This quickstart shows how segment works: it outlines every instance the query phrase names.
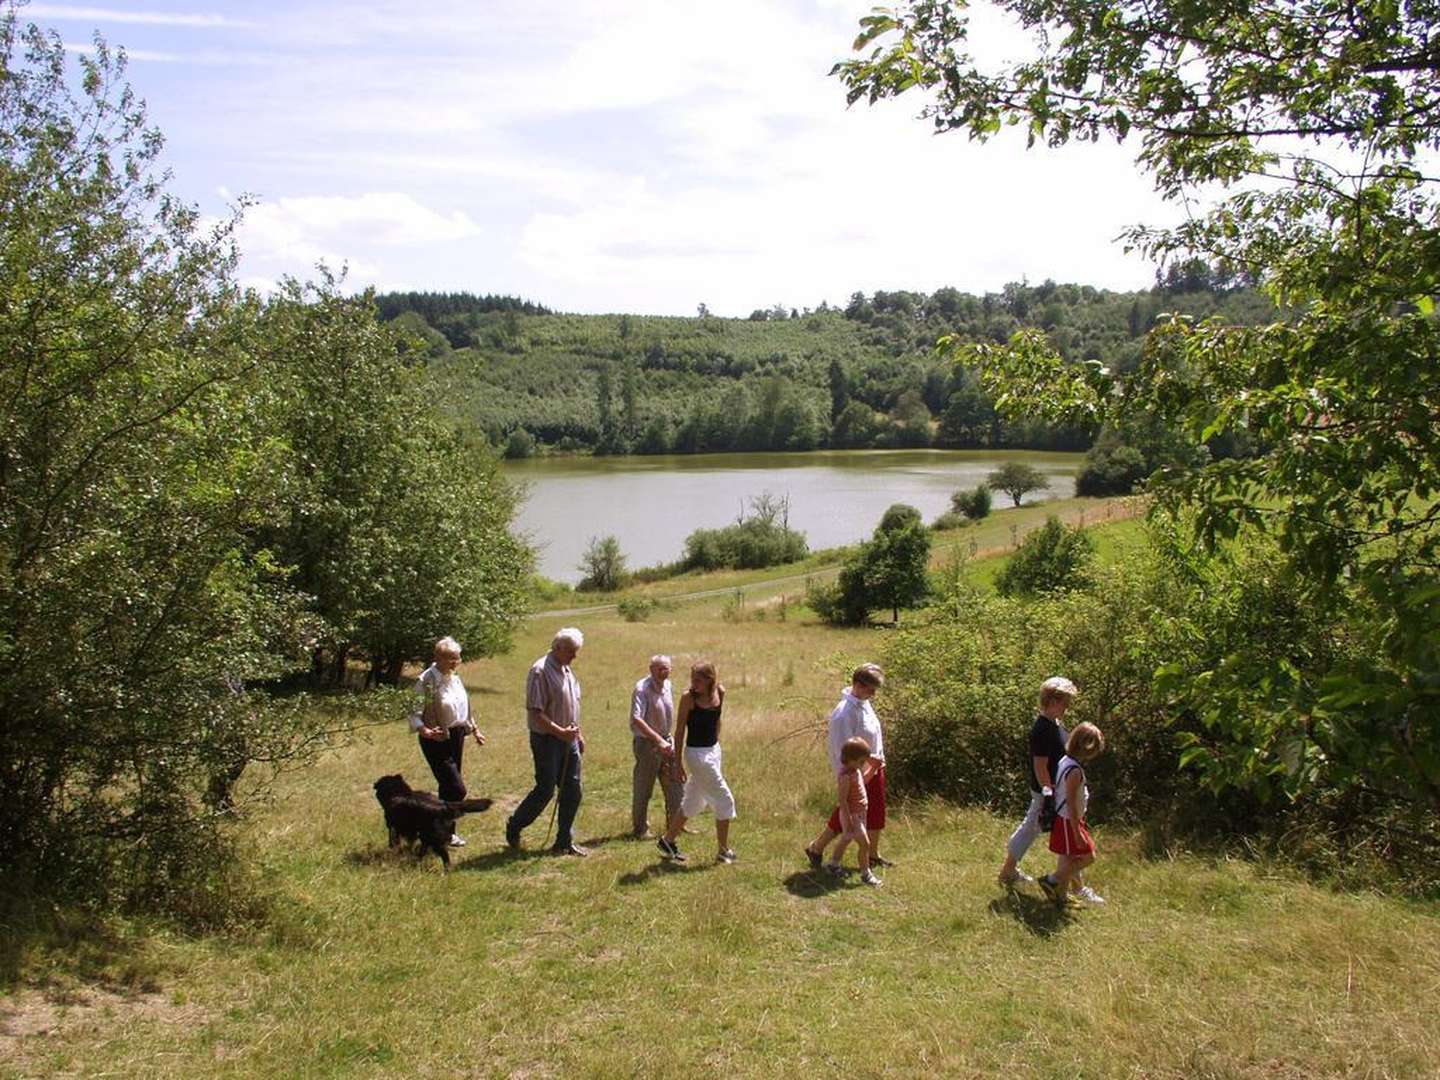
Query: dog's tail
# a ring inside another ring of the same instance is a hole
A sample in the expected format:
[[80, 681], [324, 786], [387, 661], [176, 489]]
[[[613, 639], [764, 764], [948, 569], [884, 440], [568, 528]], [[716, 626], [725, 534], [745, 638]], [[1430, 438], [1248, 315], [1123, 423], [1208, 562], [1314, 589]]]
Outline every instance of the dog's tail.
[[448, 801], [444, 804], [448, 810], [458, 815], [486, 811], [492, 806], [493, 800], [489, 798], [473, 798], [464, 800]]

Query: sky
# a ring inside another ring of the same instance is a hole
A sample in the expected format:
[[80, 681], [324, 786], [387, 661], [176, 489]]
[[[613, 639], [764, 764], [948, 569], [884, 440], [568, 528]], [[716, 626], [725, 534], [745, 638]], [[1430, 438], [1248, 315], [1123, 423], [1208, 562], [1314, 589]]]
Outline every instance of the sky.
[[[869, 0], [349, 0], [115, 0], [99, 6], [34, 0], [20, 17], [55, 29], [77, 55], [90, 47], [95, 32], [128, 52], [129, 80], [165, 137], [172, 192], [216, 217], [250, 197], [239, 236], [242, 281], [265, 290], [285, 275], [310, 278], [317, 263], [347, 267], [350, 287], [513, 294], [568, 312], [687, 315], [703, 303], [716, 316], [745, 316], [757, 308], [843, 304], [855, 291], [954, 288], [981, 294], [1013, 281], [1070, 281], [1117, 289], [1148, 287], [1155, 269], [1117, 239], [1127, 226], [1173, 224], [1184, 211], [1161, 201], [1133, 164], [1134, 146], [1090, 145], [1028, 150], [1014, 132], [984, 145], [932, 132], [919, 97], [850, 108], [830, 67], [846, 57]], [[1020, 55], [1024, 40], [978, 3], [971, 48], [996, 60]]]

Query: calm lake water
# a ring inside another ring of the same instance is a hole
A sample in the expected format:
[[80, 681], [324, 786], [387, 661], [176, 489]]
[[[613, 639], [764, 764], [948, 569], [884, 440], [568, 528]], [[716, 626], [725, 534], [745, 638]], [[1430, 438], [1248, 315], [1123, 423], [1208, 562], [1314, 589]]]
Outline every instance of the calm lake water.
[[[790, 526], [804, 532], [812, 550], [852, 543], [869, 536], [886, 509], [894, 503], [911, 503], [929, 522], [947, 509], [953, 491], [972, 488], [1005, 461], [1026, 461], [1047, 475], [1052, 488], [1026, 496], [1025, 503], [1072, 496], [1081, 453], [909, 450], [901, 451], [841, 451], [783, 454], [730, 454], [608, 458], [570, 457], [505, 462], [504, 473], [529, 489], [517, 523], [539, 549], [539, 571], [549, 578], [574, 584], [582, 577], [577, 564], [591, 537], [615, 534], [631, 568], [678, 560], [686, 538], [696, 528], [733, 524], [750, 498], [765, 492], [790, 498]], [[996, 492], [995, 508], [1011, 505], [1009, 497]]]

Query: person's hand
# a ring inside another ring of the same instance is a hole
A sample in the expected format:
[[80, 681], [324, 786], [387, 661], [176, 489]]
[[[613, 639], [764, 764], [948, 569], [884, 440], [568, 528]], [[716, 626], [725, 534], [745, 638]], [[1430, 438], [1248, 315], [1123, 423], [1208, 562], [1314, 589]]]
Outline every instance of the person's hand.
[[477, 744], [478, 745], [483, 746], [486, 742], [485, 736], [476, 728], [471, 730]]
[[443, 741], [448, 739], [448, 733], [437, 727], [423, 726], [420, 730], [421, 737], [433, 741]]
[[687, 774], [683, 766], [677, 764], [676, 771], [676, 778], [682, 784], [686, 782], [687, 778]]
[[662, 756], [674, 756], [674, 744], [668, 739], [661, 739], [657, 745], [657, 749]]
[[577, 728], [576, 733], [576, 740], [579, 752], [582, 754], [584, 753], [586, 744], [583, 736]]

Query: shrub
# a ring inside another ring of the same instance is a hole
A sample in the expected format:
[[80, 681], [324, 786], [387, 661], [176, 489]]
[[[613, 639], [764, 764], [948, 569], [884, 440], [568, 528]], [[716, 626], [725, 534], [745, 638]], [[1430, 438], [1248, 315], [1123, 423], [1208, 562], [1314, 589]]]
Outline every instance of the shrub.
[[617, 611], [624, 620], [631, 623], [646, 621], [658, 606], [658, 602], [653, 598], [643, 597], [627, 597], [617, 602]]
[[525, 429], [521, 427], [512, 431], [507, 438], [504, 453], [505, 457], [511, 459], [521, 459], [528, 458], [534, 455], [536, 448], [536, 439]]
[[581, 591], [612, 591], [622, 586], [627, 581], [626, 559], [620, 548], [617, 538], [612, 535], [601, 538], [592, 537], [578, 567], [584, 575], [577, 588]]
[[890, 506], [883, 515], [877, 527], [878, 532], [888, 532], [911, 525], [919, 525], [922, 521], [922, 517], [918, 509], [908, 504], [897, 503]]
[[930, 527], [935, 531], [941, 531], [959, 529], [969, 524], [969, 519], [962, 514], [952, 510], [943, 513], [936, 518]]
[[952, 507], [955, 512], [973, 521], [977, 521], [989, 515], [992, 508], [993, 497], [990, 487], [983, 483], [970, 492], [958, 491], [951, 496]]
[[1031, 601], [984, 595], [961, 579], [937, 604], [927, 625], [897, 632], [886, 645], [885, 666], [889, 674], [887, 758], [897, 791], [909, 794], [935, 794], [964, 803], [1015, 810], [1024, 804], [1026, 737], [1035, 712], [1039, 685], [1045, 678], [1061, 672], [1075, 681], [1082, 691], [1066, 722], [1096, 721], [1106, 733], [1107, 751], [1091, 770], [1096, 816], [1133, 816], [1193, 798], [1192, 780], [1180, 778], [1173, 714], [1152, 687], [1152, 674], [1169, 646], [1163, 637], [1149, 632], [1150, 621], [1167, 589], [1154, 561], [1141, 559], [1105, 573], [1104, 588], [1091, 593], [1062, 593]]
[[685, 569], [757, 569], [802, 560], [809, 553], [804, 534], [788, 527], [788, 499], [775, 499], [767, 493], [750, 500], [750, 515], [732, 525], [717, 529], [697, 529], [687, 537], [683, 565]]
[[1082, 467], [1076, 479], [1076, 494], [1082, 496], [1104, 496], [1130, 494], [1147, 474], [1144, 456], [1138, 449], [1115, 442], [1098, 444], [1087, 452]]
[[1090, 567], [1094, 554], [1094, 544], [1081, 529], [1066, 527], [1053, 515], [1048, 517], [1044, 526], [1028, 535], [994, 580], [996, 588], [1002, 595], [1035, 595], [1051, 591], [1084, 588], [1090, 583]]

